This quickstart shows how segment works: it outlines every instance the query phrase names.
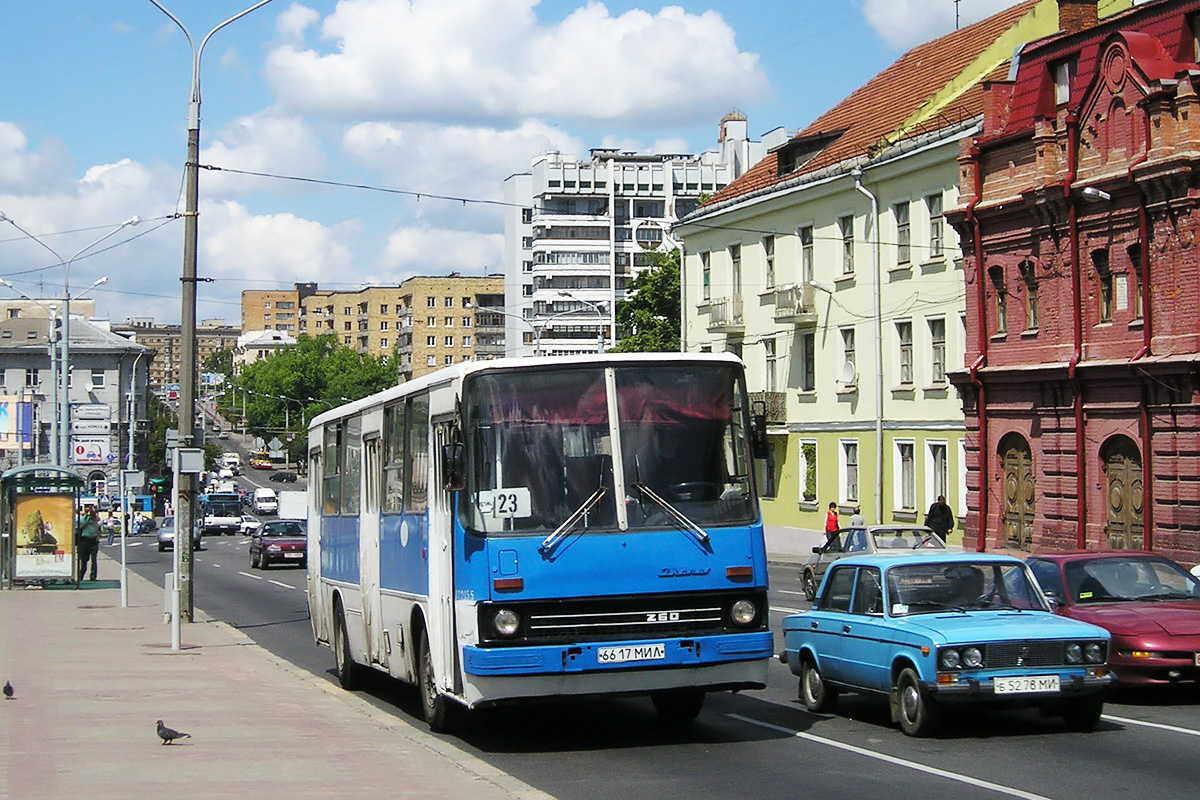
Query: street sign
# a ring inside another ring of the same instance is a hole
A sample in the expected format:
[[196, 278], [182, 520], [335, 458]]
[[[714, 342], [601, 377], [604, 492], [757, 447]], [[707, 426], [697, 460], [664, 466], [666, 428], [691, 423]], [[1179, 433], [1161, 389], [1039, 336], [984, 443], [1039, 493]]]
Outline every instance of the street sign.
[[108, 434], [111, 429], [111, 422], [107, 419], [81, 419], [77, 418], [72, 421], [72, 431], [76, 434]]
[[108, 404], [72, 404], [71, 409], [71, 417], [75, 420], [107, 420], [111, 419], [111, 411]]
[[114, 456], [111, 452], [111, 439], [107, 436], [71, 436], [71, 461], [75, 464], [105, 464], [110, 462]]
[[283, 444], [278, 437], [273, 437], [268, 444], [269, 449], [272, 451], [278, 451], [282, 448]]

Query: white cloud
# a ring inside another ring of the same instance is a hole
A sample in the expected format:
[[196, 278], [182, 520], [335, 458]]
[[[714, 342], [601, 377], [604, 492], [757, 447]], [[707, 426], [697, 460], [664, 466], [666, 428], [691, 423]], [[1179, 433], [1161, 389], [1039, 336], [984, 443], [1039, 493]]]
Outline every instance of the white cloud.
[[40, 150], [31, 151], [28, 138], [24, 131], [14, 123], [0, 121], [0, 191], [6, 190], [21, 191], [28, 189], [43, 191], [54, 188], [53, 184], [63, 185], [69, 173], [69, 160], [61, 143], [56, 139], [44, 141]]
[[691, 14], [674, 5], [652, 14], [637, 9], [613, 17], [602, 3], [589, 3], [555, 25], [540, 25], [534, 12], [536, 0], [343, 0], [320, 27], [328, 52], [286, 43], [270, 53], [265, 70], [286, 109], [335, 116], [456, 120], [508, 120], [547, 116], [634, 121], [650, 124], [708, 119], [764, 94], [768, 85], [756, 56], [738, 51], [733, 31], [718, 13]]
[[[275, 174], [311, 176], [319, 175], [325, 168], [325, 156], [318, 138], [303, 121], [297, 118], [276, 116], [269, 112], [241, 117], [220, 130], [211, 144], [201, 152], [201, 163], [225, 168]], [[203, 174], [205, 196], [225, 196], [241, 192], [263, 191], [265, 179], [228, 172], [208, 171]], [[284, 184], [274, 183], [271, 190], [283, 190]]]
[[382, 256], [381, 273], [373, 279], [379, 283], [394, 284], [414, 275], [437, 275], [455, 271], [468, 275], [488, 274], [502, 271], [503, 235], [427, 227], [405, 227], [391, 233]]
[[351, 269], [351, 250], [339, 239], [335, 230], [289, 213], [253, 215], [241, 204], [230, 201], [201, 203], [201, 217], [205, 234], [201, 237], [198, 270], [205, 277], [235, 282], [237, 295], [244, 288], [269, 288], [277, 286], [290, 286], [293, 282], [344, 279]]
[[282, 38], [291, 41], [301, 40], [306, 30], [318, 22], [320, 17], [317, 11], [293, 2], [276, 20], [276, 30]]
[[955, 8], [959, 9], [959, 26], [964, 27], [1014, 5], [1014, 0], [975, 0], [962, 4], [948, 2], [937, 4], [931, 3], [927, 0], [864, 0], [863, 13], [868, 23], [882, 39], [898, 49], [904, 51], [955, 30]]

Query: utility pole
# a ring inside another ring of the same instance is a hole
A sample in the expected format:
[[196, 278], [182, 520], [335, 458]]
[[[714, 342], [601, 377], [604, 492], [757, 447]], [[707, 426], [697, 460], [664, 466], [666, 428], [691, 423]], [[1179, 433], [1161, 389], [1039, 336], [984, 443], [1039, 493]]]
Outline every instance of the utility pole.
[[[156, 0], [149, 0], [182, 30], [192, 50], [192, 70], [188, 116], [188, 144], [185, 168], [185, 232], [182, 278], [180, 403], [178, 421], [179, 447], [191, 448], [194, 444], [196, 386], [198, 381], [196, 358], [196, 287], [197, 279], [198, 187], [201, 94], [200, 89], [200, 72], [201, 58], [205, 45], [218, 30], [271, 1], [263, 0], [231, 17], [213, 28], [196, 47], [188, 30], [179, 19]], [[182, 577], [186, 584], [182, 600], [182, 614], [189, 622], [193, 621], [194, 601], [193, 581], [194, 569], [191, 534], [194, 523], [196, 473], [186, 472], [180, 476], [184, 486], [178, 487], [179, 504], [176, 508], [175, 550], [183, 552]]]

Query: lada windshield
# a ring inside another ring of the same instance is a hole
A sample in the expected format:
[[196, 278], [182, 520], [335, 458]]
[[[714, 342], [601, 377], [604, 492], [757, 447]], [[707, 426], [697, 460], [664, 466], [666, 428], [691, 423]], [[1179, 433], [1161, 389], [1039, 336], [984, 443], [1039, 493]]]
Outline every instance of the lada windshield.
[[1022, 562], [966, 561], [949, 562], [940, 561], [896, 566], [887, 571], [887, 606], [892, 616], [960, 611], [1007, 609], [1032, 610], [1048, 610], [1041, 593]]
[[729, 364], [671, 364], [565, 368], [530, 371], [499, 371], [475, 375], [464, 389], [464, 434], [468, 467], [467, 489], [462, 494], [462, 516], [468, 528], [485, 535], [564, 532], [568, 529], [602, 530], [683, 527], [703, 538], [703, 525], [749, 524], [758, 515], [751, 488], [745, 411], [738, 370]]

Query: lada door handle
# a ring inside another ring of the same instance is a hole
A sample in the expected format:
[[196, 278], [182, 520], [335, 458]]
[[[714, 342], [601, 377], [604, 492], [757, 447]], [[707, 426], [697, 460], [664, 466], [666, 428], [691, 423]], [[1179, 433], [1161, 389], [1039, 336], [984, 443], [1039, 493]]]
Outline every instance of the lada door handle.
[[851, 629], [852, 628], [848, 625], [843, 625], [842, 630], [843, 633], [850, 633]]
[[819, 626], [818, 622], [814, 621], [810, 622], [811, 629], [816, 630], [817, 630]]

